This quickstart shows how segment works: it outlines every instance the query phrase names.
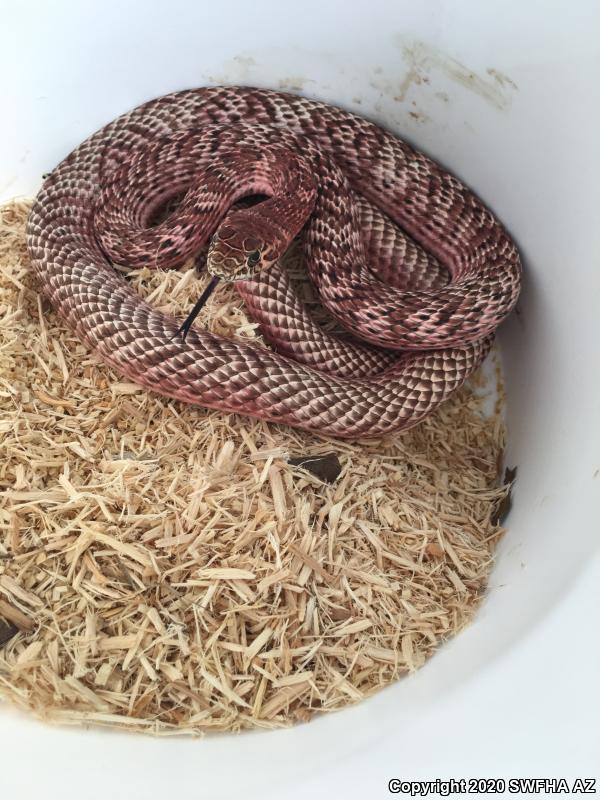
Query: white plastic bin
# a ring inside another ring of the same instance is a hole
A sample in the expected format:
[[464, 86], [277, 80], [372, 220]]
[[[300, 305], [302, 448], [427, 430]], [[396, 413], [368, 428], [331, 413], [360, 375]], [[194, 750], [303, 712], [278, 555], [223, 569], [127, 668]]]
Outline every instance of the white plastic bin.
[[117, 798], [202, 797], [215, 798], [386, 797], [389, 778], [600, 777], [598, 608], [600, 597], [600, 372], [597, 319], [600, 308], [599, 5], [592, 1], [368, 0], [304, 0], [295, 3], [272, 0], [63, 2], [31, 1], [0, 6], [0, 69], [2, 73], [0, 143], [0, 199], [34, 194], [44, 173], [94, 130], [144, 100], [178, 89], [221, 82], [285, 88], [348, 107], [386, 124], [458, 174], [495, 210], [519, 243], [527, 272], [519, 312], [501, 330], [507, 380], [510, 444], [506, 461], [519, 467], [514, 502], [488, 596], [474, 624], [448, 644], [415, 676], [401, 681], [367, 702], [287, 731], [214, 737], [198, 741], [48, 727], [5, 706], [0, 707], [0, 792], [3, 796]]

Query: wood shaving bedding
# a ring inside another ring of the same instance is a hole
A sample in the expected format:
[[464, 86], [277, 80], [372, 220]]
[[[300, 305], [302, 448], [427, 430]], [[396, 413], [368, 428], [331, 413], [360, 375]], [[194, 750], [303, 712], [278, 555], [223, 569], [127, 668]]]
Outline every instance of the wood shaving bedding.
[[[164, 399], [129, 383], [100, 362], [65, 327], [35, 289], [24, 241], [27, 201], [0, 207], [0, 697], [53, 722], [110, 726], [167, 735], [282, 727], [359, 701], [422, 665], [442, 643], [471, 621], [485, 593], [496, 545], [503, 532], [497, 517], [510, 488], [499, 478], [505, 435], [500, 402], [492, 416], [482, 415], [481, 373], [415, 429], [377, 441], [345, 442]], [[161, 309], [185, 316], [202, 287], [191, 268], [169, 272], [144, 270], [128, 273], [132, 284]], [[261, 339], [233, 289], [219, 289], [198, 323], [220, 334]], [[312, 462], [326, 466], [325, 472], [310, 472]]]

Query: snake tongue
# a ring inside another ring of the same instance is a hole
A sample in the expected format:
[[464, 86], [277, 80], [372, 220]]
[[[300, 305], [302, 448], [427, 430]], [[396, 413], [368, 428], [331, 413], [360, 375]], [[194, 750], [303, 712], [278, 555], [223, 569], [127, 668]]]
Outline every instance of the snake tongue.
[[176, 334], [177, 335], [181, 333], [184, 341], [194, 321], [204, 306], [220, 280], [218, 276], [213, 276], [211, 280], [185, 320], [178, 330]]

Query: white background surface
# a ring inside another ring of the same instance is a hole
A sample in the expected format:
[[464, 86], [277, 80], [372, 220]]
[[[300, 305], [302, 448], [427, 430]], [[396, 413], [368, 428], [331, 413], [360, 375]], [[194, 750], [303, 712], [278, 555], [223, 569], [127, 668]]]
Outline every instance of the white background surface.
[[[386, 797], [389, 778], [600, 776], [598, 608], [600, 597], [600, 474], [600, 377], [597, 336], [600, 301], [599, 150], [600, 6], [595, 2], [382, 1], [223, 2], [37, 2], [1, 3], [0, 54], [2, 123], [0, 127], [0, 199], [35, 192], [44, 173], [96, 128], [138, 103], [172, 90], [218, 82], [297, 87], [304, 93], [346, 106], [388, 125], [453, 170], [487, 201], [515, 235], [528, 271], [519, 314], [506, 325], [501, 336], [508, 379], [510, 438], [509, 464], [520, 467], [514, 505], [487, 601], [474, 624], [440, 651], [423, 670], [356, 707], [286, 731], [191, 741], [47, 727], [2, 705], [0, 709], [0, 792], [49, 798], [206, 798]], [[430, 82], [407, 81], [413, 65]], [[487, 72], [492, 68], [510, 78], [517, 88]]]

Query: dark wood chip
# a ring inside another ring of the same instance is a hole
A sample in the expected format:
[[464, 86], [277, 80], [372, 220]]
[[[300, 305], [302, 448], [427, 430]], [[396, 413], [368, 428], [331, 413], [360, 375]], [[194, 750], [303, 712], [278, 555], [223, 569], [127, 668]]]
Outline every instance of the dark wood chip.
[[20, 631], [15, 625], [0, 618], [0, 647], [1, 647], [16, 635]]
[[515, 466], [514, 468], [506, 468], [505, 472], [504, 481], [505, 484], [513, 484], [516, 478], [517, 474], [518, 467]]
[[512, 486], [516, 478], [517, 472], [517, 467], [511, 468], [506, 467], [504, 478], [504, 483], [510, 486], [506, 495], [498, 504], [491, 520], [494, 525], [502, 524], [508, 515], [512, 507]]
[[332, 484], [339, 477], [342, 468], [339, 460], [336, 454], [332, 452], [321, 456], [308, 456], [290, 457], [287, 462], [292, 466], [300, 467], [306, 470], [325, 482]]

